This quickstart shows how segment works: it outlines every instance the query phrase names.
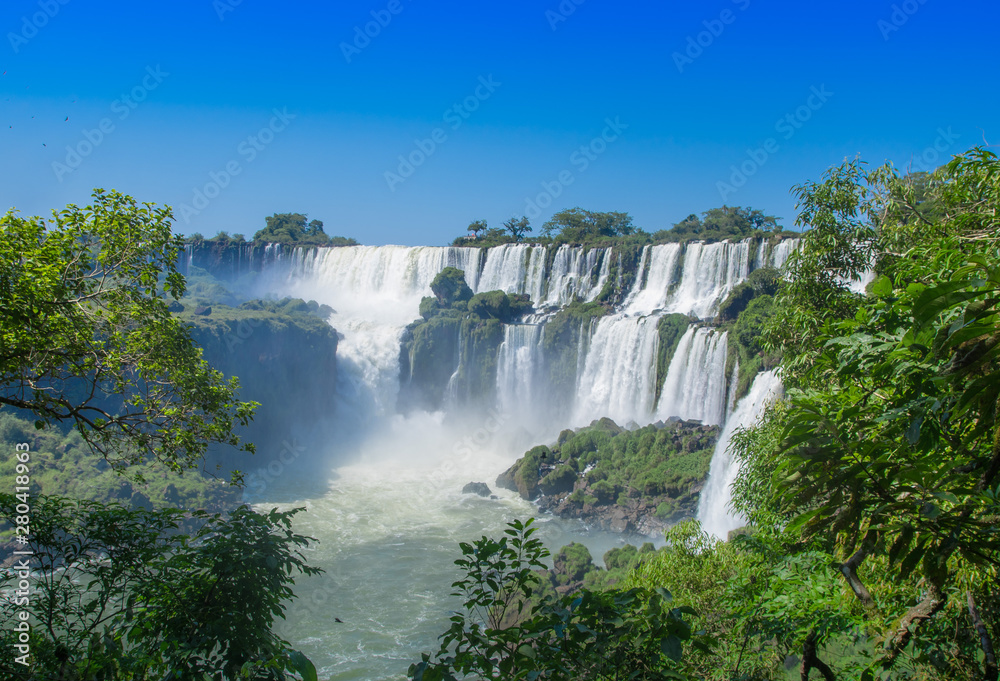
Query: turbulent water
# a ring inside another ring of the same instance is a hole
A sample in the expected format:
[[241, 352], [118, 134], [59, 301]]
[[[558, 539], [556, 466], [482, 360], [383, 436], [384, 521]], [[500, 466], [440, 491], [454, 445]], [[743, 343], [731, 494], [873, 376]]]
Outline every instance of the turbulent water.
[[[612, 264], [622, 262], [612, 250], [563, 246], [553, 253], [537, 245], [511, 245], [489, 249], [459, 248], [356, 247], [267, 251], [259, 282], [269, 293], [318, 300], [336, 310], [329, 322], [343, 335], [338, 350], [337, 412], [331, 415], [343, 437], [310, 454], [332, 462], [328, 477], [297, 476], [294, 461], [250, 501], [261, 505], [306, 506], [296, 529], [321, 541], [308, 554], [309, 563], [325, 568], [326, 574], [296, 583], [301, 599], [292, 605], [281, 633], [317, 663], [321, 677], [337, 679], [401, 679], [408, 664], [433, 648], [457, 602], [448, 596], [459, 544], [485, 534], [499, 535], [508, 520], [534, 515], [533, 507], [510, 492], [495, 490], [495, 500], [460, 493], [469, 481], [492, 481], [530, 446], [553, 439], [562, 428], [582, 426], [599, 417], [642, 425], [673, 417], [725, 425], [723, 441], [737, 424], [748, 424], [778, 384], [772, 374], [761, 374], [747, 397], [735, 404], [735, 370], [727, 372], [727, 335], [708, 326], [693, 323], [680, 340], [661, 387], [657, 385], [658, 322], [664, 314], [679, 313], [710, 319], [725, 296], [757, 267], [783, 263], [795, 242], [783, 241], [776, 248], [749, 240], [743, 242], [652, 246], [643, 250], [633, 285], [621, 291], [622, 271], [612, 278]], [[447, 265], [462, 269], [473, 292], [496, 290], [529, 294], [539, 313], [526, 324], [506, 325], [498, 356], [494, 407], [475, 410], [457, 402], [436, 413], [397, 414], [400, 340], [406, 325], [413, 321], [435, 275]], [[574, 300], [595, 300], [609, 285], [619, 290], [617, 311], [593, 323], [580, 334], [575, 391], [555, 396], [543, 380], [545, 324], [554, 310]], [[553, 550], [574, 540], [586, 543], [596, 559], [624, 538], [587, 530], [580, 522], [542, 519], [541, 536]], [[715, 533], [733, 522], [724, 518], [730, 469], [721, 439], [700, 516]], [[261, 263], [239, 262], [237, 266], [259, 271]]]

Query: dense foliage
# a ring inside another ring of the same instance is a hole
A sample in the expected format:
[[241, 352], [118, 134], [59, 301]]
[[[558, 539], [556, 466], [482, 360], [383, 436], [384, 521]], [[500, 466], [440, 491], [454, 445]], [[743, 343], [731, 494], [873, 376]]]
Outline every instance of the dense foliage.
[[[784, 377], [790, 389], [787, 408], [771, 412], [779, 438], [765, 428], [744, 443], [742, 456], [753, 460], [747, 471], [769, 482], [770, 495], [738, 499], [755, 518], [780, 518], [779, 527], [804, 541], [818, 541], [837, 557], [846, 584], [871, 616], [870, 633], [880, 641], [865, 675], [888, 677], [903, 659], [952, 677], [998, 676], [991, 640], [996, 637], [996, 577], [1000, 554], [997, 520], [1000, 516], [1000, 432], [998, 424], [1000, 301], [1000, 163], [993, 153], [979, 149], [963, 154], [920, 185], [887, 166], [871, 170], [854, 161], [832, 170], [823, 182], [800, 186], [801, 221], [811, 227], [791, 265], [789, 283], [779, 295], [769, 340], [785, 352]], [[909, 588], [895, 598], [884, 598], [871, 587], [872, 580], [890, 580]], [[872, 266], [877, 276], [862, 297], [848, 284]], [[961, 634], [946, 647], [942, 636], [956, 626]]]
[[[266, 226], [254, 234], [253, 241], [258, 242], [272, 242], [300, 246], [351, 246], [359, 244], [356, 240], [343, 237], [329, 237], [324, 230], [324, 223], [319, 220], [313, 220], [307, 223], [307, 215], [295, 213], [281, 213], [265, 218]], [[229, 236], [220, 232], [220, 236]]]
[[[0, 605], [0, 639], [5, 653], [0, 659], [5, 679], [43, 681], [69, 679], [150, 679], [175, 678], [282, 679], [289, 670], [315, 680], [315, 671], [307, 660], [271, 632], [273, 620], [283, 616], [294, 573], [315, 574], [320, 571], [305, 564], [300, 553], [310, 540], [291, 531], [291, 518], [297, 511], [261, 513], [241, 507], [228, 516], [146, 509], [44, 496], [32, 501], [30, 563], [36, 571], [30, 598], [25, 599], [35, 625], [30, 628], [30, 666], [12, 660], [18, 636], [15, 626], [22, 607], [11, 598]], [[0, 517], [13, 524], [19, 501], [13, 494], [0, 494]], [[21, 577], [11, 570], [3, 585], [14, 590]], [[189, 536], [178, 529], [197, 520], [200, 527]]]
[[[706, 646], [685, 646], [677, 672], [720, 681], [787, 678], [793, 668], [799, 679], [998, 679], [994, 642], [1000, 634], [1000, 421], [1000, 160], [990, 151], [974, 148], [932, 174], [899, 175], [891, 166], [869, 169], [857, 160], [832, 169], [822, 181], [797, 187], [803, 242], [785, 278], [766, 271], [732, 292], [719, 317], [740, 362], [780, 363], [788, 397], [770, 408], [758, 426], [735, 434], [733, 448], [742, 465], [733, 492], [733, 505], [749, 524], [724, 542], [708, 536], [692, 521], [668, 530], [666, 547], [643, 557], [615, 589], [667, 589], [676, 605], [689, 607], [691, 628], [704, 631]], [[564, 452], [538, 447], [524, 458], [534, 464], [511, 475], [518, 489], [564, 488], [574, 471]], [[549, 592], [573, 588], [580, 603], [593, 593], [578, 576], [589, 573], [589, 554], [577, 545], [562, 550]], [[534, 669], [558, 663], [560, 652], [532, 645]], [[605, 669], [578, 678], [622, 678]], [[689, 232], [703, 234], [706, 222], [689, 220]], [[605, 590], [607, 584], [593, 578], [589, 586]], [[609, 482], [627, 463], [606, 474]], [[602, 590], [608, 598], [623, 591]]]
[[71, 424], [81, 433], [88, 445], [120, 470], [149, 456], [176, 468], [196, 466], [211, 442], [240, 445], [232, 429], [250, 421], [254, 405], [234, 400], [238, 382], [226, 380], [203, 361], [184, 324], [171, 315], [163, 295], [178, 297], [184, 293], [184, 278], [175, 270], [180, 241], [171, 235], [171, 210], [137, 202], [121, 193], [96, 190], [90, 207], [69, 206], [47, 223], [40, 218], [22, 218], [12, 211], [0, 219], [0, 334], [4, 350], [0, 358], [0, 405], [32, 412], [40, 425]]
[[488, 228], [485, 220], [479, 220], [469, 224], [468, 231], [473, 236], [458, 236], [452, 245], [488, 247], [507, 243], [526, 242], [539, 244], [630, 247], [697, 240], [710, 242], [728, 239], [738, 240], [751, 237], [792, 236], [797, 234], [783, 232], [776, 218], [753, 208], [723, 206], [705, 211], [701, 217], [693, 214], [671, 227], [650, 233], [633, 224], [633, 219], [628, 213], [591, 211], [576, 207], [557, 212], [542, 227], [538, 237], [526, 237], [531, 228], [526, 218], [512, 219], [504, 223], [504, 228]]
[[415, 407], [432, 410], [441, 409], [446, 390], [449, 386], [458, 393], [460, 403], [484, 404], [493, 399], [496, 384], [497, 354], [504, 337], [503, 325], [517, 322], [532, 310], [532, 304], [526, 294], [508, 294], [499, 290], [474, 294], [468, 285], [463, 271], [453, 267], [446, 267], [436, 275], [431, 284], [433, 296], [423, 297], [419, 308], [422, 318], [408, 326], [401, 340], [400, 361], [401, 391], [397, 406], [405, 411]]
[[[31, 421], [0, 411], [0, 446], [12, 451], [17, 443], [28, 443], [31, 454], [30, 493], [62, 496], [105, 503], [126, 503], [138, 507], [201, 509], [220, 511], [231, 509], [239, 503], [239, 488], [199, 471], [188, 471], [183, 476], [153, 462], [132, 466], [127, 478], [114, 471], [101, 456], [94, 454], [77, 430], [64, 432], [54, 428], [37, 430]], [[12, 456], [0, 460], [0, 479], [12, 481], [16, 479], [18, 460]]]
[[663, 520], [693, 514], [701, 485], [706, 477], [718, 433], [717, 427], [677, 421], [630, 430], [623, 429], [607, 418], [582, 429], [563, 431], [552, 446], [541, 445], [533, 448], [496, 480], [498, 486], [517, 491], [525, 500], [545, 495], [543, 507], [565, 516], [593, 519], [604, 512], [605, 507], [619, 507], [633, 512], [622, 517], [631, 527], [612, 528], [620, 531], [635, 530], [638, 518], [655, 515]]
[[[233, 496], [197, 477], [180, 478], [183, 469], [200, 465], [210, 444], [240, 445], [235, 429], [249, 423], [256, 404], [236, 401], [237, 384], [204, 362], [187, 325], [171, 311], [185, 292], [185, 281], [175, 268], [181, 242], [171, 235], [171, 210], [137, 202], [119, 193], [97, 190], [88, 208], [69, 207], [50, 222], [9, 213], [0, 220], [0, 409], [0, 439], [10, 444], [11, 460], [2, 464], [18, 487], [0, 497], [0, 534], [21, 540], [30, 557], [10, 556], [11, 543], [3, 547], [10, 568], [2, 574], [4, 593], [17, 595], [28, 583], [30, 598], [5, 598], [0, 606], [0, 668], [5, 678], [30, 680], [109, 679], [316, 679], [311, 663], [270, 631], [275, 618], [283, 616], [294, 573], [315, 574], [299, 553], [310, 541], [290, 531], [293, 512], [260, 514], [244, 506], [224, 515], [162, 507], [168, 505], [222, 503]], [[69, 499], [44, 492], [71, 492], [81, 498]]]
[[463, 609], [452, 616], [450, 628], [441, 636], [441, 646], [436, 654], [424, 654], [422, 661], [410, 666], [409, 677], [418, 681], [454, 680], [462, 678], [579, 681], [595, 679], [685, 679], [682, 669], [682, 644], [692, 639], [692, 630], [684, 618], [690, 609], [674, 607], [666, 590], [584, 591], [559, 598], [546, 598], [528, 605], [538, 583], [532, 568], [543, 568], [547, 552], [533, 535], [530, 521], [511, 523], [500, 540], [484, 537], [473, 543], [460, 543], [463, 557], [456, 561], [463, 574], [453, 585], [455, 595], [463, 599]]

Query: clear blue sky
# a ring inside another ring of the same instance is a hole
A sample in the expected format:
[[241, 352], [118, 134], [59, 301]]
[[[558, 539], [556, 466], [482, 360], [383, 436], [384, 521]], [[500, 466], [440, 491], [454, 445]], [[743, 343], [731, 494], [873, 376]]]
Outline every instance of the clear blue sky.
[[[493, 3], [410, 0], [268, 3], [250, 0], [179, 0], [169, 3], [6, 0], [0, 10], [0, 207], [47, 215], [52, 208], [86, 201], [93, 187], [115, 188], [147, 201], [175, 206], [178, 231], [254, 233], [273, 212], [303, 212], [326, 223], [328, 233], [353, 237], [364, 243], [445, 244], [477, 218], [494, 224], [529, 211], [527, 201], [548, 190], [552, 203], [534, 213], [536, 230], [554, 211], [572, 207], [631, 212], [637, 225], [651, 231], [724, 203], [757, 207], [792, 224], [795, 213], [790, 188], [850, 156], [905, 165], [915, 158], [942, 159], [986, 140], [1000, 145], [999, 4], [994, 2], [924, 0], [802, 3], [731, 0], [692, 3], [589, 0]], [[404, 178], [399, 156], [422, 160], [417, 139], [430, 153]], [[737, 189], [732, 166], [754, 170]], [[196, 202], [196, 188], [212, 196]], [[226, 166], [239, 172], [225, 181]]]

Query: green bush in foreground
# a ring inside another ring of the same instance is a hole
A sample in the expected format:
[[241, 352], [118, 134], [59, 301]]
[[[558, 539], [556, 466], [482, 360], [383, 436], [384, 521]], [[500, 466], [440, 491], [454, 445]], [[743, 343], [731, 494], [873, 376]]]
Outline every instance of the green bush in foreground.
[[[0, 607], [0, 674], [4, 679], [32, 681], [75, 679], [289, 679], [287, 672], [297, 672], [305, 681], [317, 679], [311, 662], [270, 631], [276, 617], [284, 617], [285, 601], [292, 598], [293, 573], [313, 575], [322, 571], [305, 564], [301, 552], [312, 540], [291, 531], [292, 518], [299, 510], [261, 514], [242, 506], [227, 516], [170, 509], [160, 511], [43, 496], [31, 500], [31, 595], [26, 603], [7, 599]], [[22, 664], [15, 659], [19, 610], [31, 612], [29, 650]], [[0, 494], [0, 518], [15, 525], [21, 499]], [[15, 569], [6, 574], [2, 587], [14, 590], [22, 576]], [[182, 524], [200, 523], [200, 528], [189, 535], [180, 531]]]
[[[537, 679], [574, 681], [610, 679], [687, 679], [682, 667], [682, 643], [692, 640], [692, 632], [683, 615], [694, 613], [689, 608], [672, 608], [670, 594], [662, 589], [594, 592], [585, 589], [559, 599], [547, 598], [529, 608], [527, 604], [537, 589], [537, 577], [531, 568], [544, 568], [542, 561], [548, 554], [539, 540], [533, 538], [532, 520], [511, 522], [500, 540], [484, 537], [472, 544], [460, 543], [463, 557], [455, 562], [465, 574], [453, 584], [454, 594], [464, 599], [464, 609], [451, 616], [451, 627], [441, 636], [442, 644], [437, 654], [423, 654], [421, 662], [411, 665], [408, 677], [417, 681], [473, 679], [533, 680]], [[698, 640], [693, 645], [704, 648]]]

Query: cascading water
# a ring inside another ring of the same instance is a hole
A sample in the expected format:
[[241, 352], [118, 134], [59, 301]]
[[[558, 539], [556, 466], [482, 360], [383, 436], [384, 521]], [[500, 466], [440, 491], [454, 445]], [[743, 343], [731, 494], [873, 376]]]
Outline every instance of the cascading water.
[[626, 313], [632, 314], [648, 312], [665, 307], [670, 288], [677, 276], [677, 268], [681, 253], [681, 246], [677, 244], [667, 244], [644, 248], [641, 260], [641, 267], [636, 279], [636, 283], [624, 305]]
[[[512, 493], [496, 489], [497, 500], [461, 494], [461, 487], [469, 481], [491, 481], [529, 446], [551, 439], [562, 427], [585, 425], [597, 417], [644, 424], [670, 415], [722, 424], [727, 411], [726, 333], [705, 326], [690, 326], [676, 350], [657, 404], [656, 368], [659, 345], [658, 323], [669, 312], [710, 318], [725, 295], [748, 276], [758, 244], [749, 242], [651, 246], [644, 250], [642, 271], [629, 292], [621, 292], [622, 257], [611, 250], [562, 246], [554, 253], [537, 245], [513, 244], [487, 249], [459, 248], [356, 247], [251, 251], [239, 266], [256, 271], [250, 256], [261, 258], [272, 275], [259, 277], [272, 294], [310, 298], [336, 309], [330, 321], [343, 336], [338, 349], [338, 424], [354, 436], [330, 445], [340, 463], [328, 485], [316, 490], [289, 474], [271, 483], [264, 502], [307, 507], [296, 529], [322, 540], [309, 561], [325, 568], [328, 574], [296, 583], [299, 594], [280, 633], [318, 662], [321, 676], [342, 679], [400, 679], [407, 665], [434, 645], [456, 603], [443, 595], [454, 578], [456, 543], [484, 533], [499, 535], [508, 519], [535, 515], [533, 507]], [[530, 324], [506, 325], [496, 359], [496, 408], [474, 411], [455, 398], [444, 412], [397, 415], [400, 340], [406, 325], [413, 321], [435, 275], [448, 265], [462, 269], [473, 292], [496, 290], [529, 294], [539, 311]], [[610, 280], [623, 302], [616, 312], [584, 324], [576, 336], [576, 391], [557, 396], [544, 386], [546, 325], [555, 310], [575, 299], [596, 300]], [[552, 549], [579, 540], [597, 556], [621, 541], [618, 536], [589, 532], [579, 522], [540, 518], [541, 536]], [[725, 428], [741, 423], [764, 382], [762, 374], [748, 397], [738, 403]], [[712, 486], [726, 485], [713, 460]]]
[[589, 347], [577, 390], [577, 401], [572, 421], [577, 426], [586, 425], [596, 418], [609, 417], [619, 423], [640, 420], [648, 421], [655, 393], [656, 363], [658, 340], [656, 329], [658, 317], [608, 317], [600, 320]]
[[692, 243], [687, 245], [684, 255], [683, 271], [679, 285], [667, 304], [668, 311], [689, 314], [702, 318], [712, 316], [718, 305], [733, 288], [748, 277], [750, 269], [750, 240], [734, 243], [726, 241], [713, 244]]
[[665, 420], [670, 417], [676, 417], [686, 420], [698, 420], [707, 425], [719, 425], [724, 421], [726, 414], [726, 378], [725, 367], [728, 355], [727, 332], [719, 333], [710, 328], [697, 328], [691, 325], [680, 341], [670, 364], [655, 417]]
[[743, 520], [729, 508], [731, 487], [739, 471], [738, 461], [732, 456], [729, 447], [733, 434], [739, 429], [750, 427], [756, 423], [769, 405], [781, 394], [782, 384], [776, 372], [773, 370], [757, 374], [748, 393], [739, 401], [721, 433], [711, 462], [709, 476], [701, 495], [698, 512], [698, 518], [707, 533], [725, 539], [729, 532], [743, 525]]
[[505, 327], [505, 337], [498, 354], [497, 388], [497, 404], [501, 413], [537, 432], [542, 425], [538, 418], [545, 413], [548, 391], [539, 379], [542, 367], [542, 326], [534, 324], [512, 324]]

